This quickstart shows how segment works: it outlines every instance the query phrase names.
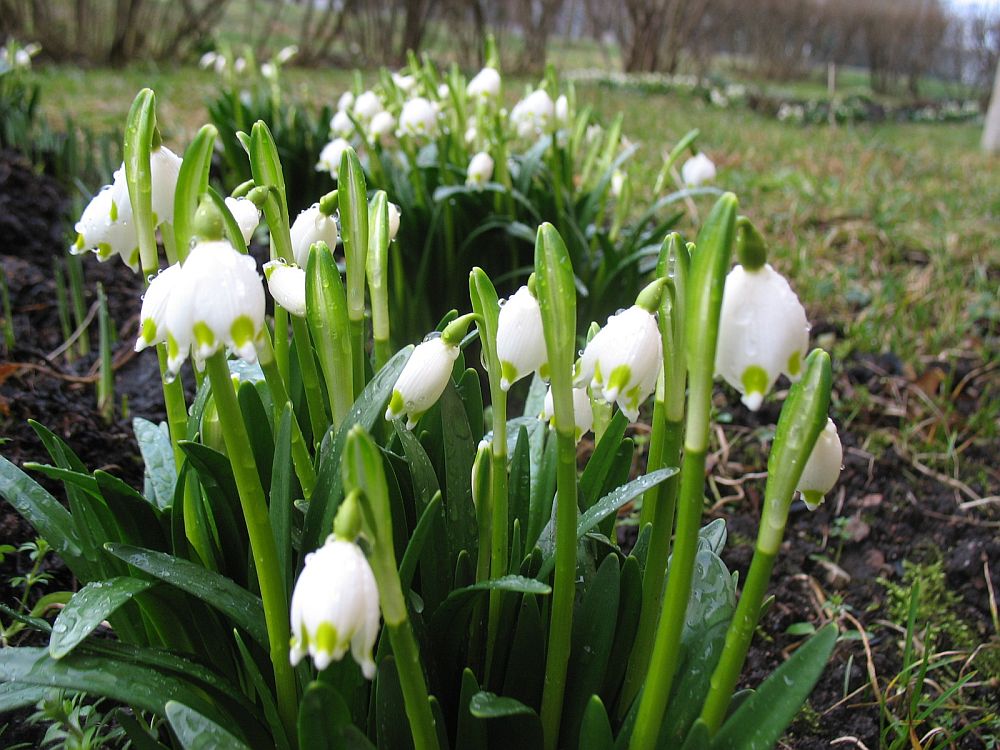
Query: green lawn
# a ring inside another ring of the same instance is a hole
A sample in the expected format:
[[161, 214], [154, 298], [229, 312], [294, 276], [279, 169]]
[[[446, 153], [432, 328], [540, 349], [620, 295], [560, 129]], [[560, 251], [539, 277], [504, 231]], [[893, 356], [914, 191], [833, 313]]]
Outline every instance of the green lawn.
[[[911, 418], [931, 419], [933, 430], [895, 414], [892, 440], [902, 439], [911, 451], [931, 455], [926, 461], [938, 471], [989, 484], [976, 464], [962, 461], [961, 452], [975, 446], [987, 452], [997, 438], [1000, 405], [995, 378], [980, 380], [979, 409], [962, 417], [947, 394], [969, 368], [997, 366], [1000, 265], [1000, 159], [983, 155], [978, 148], [980, 125], [973, 123], [940, 125], [888, 124], [832, 127], [788, 125], [741, 109], [721, 110], [685, 95], [640, 93], [581, 84], [577, 99], [595, 106], [607, 122], [619, 111], [625, 112], [625, 133], [641, 147], [629, 166], [639, 207], [656, 199], [650, 192], [664, 152], [692, 126], [701, 129], [700, 143], [720, 167], [718, 185], [738, 193], [742, 208], [772, 241], [772, 263], [790, 278], [809, 310], [812, 321], [838, 333], [823, 340], [842, 360], [852, 352], [898, 355], [913, 378], [935, 363], [959, 372]], [[217, 85], [216, 75], [192, 68], [169, 71], [132, 68], [120, 73], [58, 69], [40, 70], [45, 115], [54, 120], [70, 112], [81, 125], [101, 130], [120, 126], [135, 91], [147, 84], [157, 91], [160, 122], [169, 143], [181, 147], [205, 120], [204, 103]], [[314, 104], [333, 103], [351, 80], [346, 71], [288, 71], [290, 98]], [[869, 407], [857, 392], [838, 407], [845, 420]], [[878, 448], [878, 432], [868, 435], [867, 447]]]

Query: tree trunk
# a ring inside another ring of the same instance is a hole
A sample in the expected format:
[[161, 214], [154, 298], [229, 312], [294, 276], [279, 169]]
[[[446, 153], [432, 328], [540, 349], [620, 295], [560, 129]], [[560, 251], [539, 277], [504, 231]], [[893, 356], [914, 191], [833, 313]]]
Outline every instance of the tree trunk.
[[984, 129], [981, 143], [983, 150], [989, 153], [995, 153], [1000, 152], [1000, 62], [998, 62], [990, 105], [986, 116]]

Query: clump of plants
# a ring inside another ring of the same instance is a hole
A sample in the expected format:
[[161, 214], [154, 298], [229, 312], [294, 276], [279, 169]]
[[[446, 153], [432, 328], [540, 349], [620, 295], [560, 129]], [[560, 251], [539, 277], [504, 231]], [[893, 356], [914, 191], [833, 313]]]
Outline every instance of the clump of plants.
[[[419, 345], [394, 349], [393, 330], [410, 324], [407, 305], [391, 306], [393, 283], [409, 281], [398, 255], [408, 216], [393, 212], [385, 190], [370, 190], [362, 161], [349, 145], [337, 157], [338, 186], [297, 216], [289, 210], [283, 165], [271, 131], [259, 120], [243, 136], [252, 178], [225, 195], [208, 181], [218, 130], [207, 124], [180, 157], [161, 143], [152, 91], [139, 93], [128, 116], [123, 167], [80, 217], [76, 249], [120, 258], [147, 277], [136, 349], [154, 349], [162, 371], [167, 423], [134, 422], [147, 477], [141, 490], [84, 466], [67, 444], [40, 424], [32, 425], [52, 456], [52, 465], [0, 463], [0, 492], [56, 550], [82, 585], [54, 618], [16, 616], [49, 644], [0, 651], [3, 709], [34, 705], [42, 685], [115, 700], [160, 720], [121, 724], [136, 746], [265, 748], [358, 747], [721, 748], [772, 747], [806, 699], [835, 645], [836, 626], [825, 626], [752, 692], [735, 692], [796, 492], [814, 508], [837, 480], [843, 451], [830, 419], [831, 359], [809, 345], [806, 315], [786, 280], [768, 264], [766, 243], [728, 192], [720, 197], [693, 241], [665, 232], [648, 277], [619, 295], [623, 310], [593, 323], [580, 319], [577, 259], [554, 223], [537, 223], [527, 282], [502, 302], [488, 273], [472, 267], [462, 307], [447, 313]], [[776, 428], [755, 555], [741, 588], [718, 556], [727, 539], [722, 520], [701, 527], [714, 378], [717, 372], [756, 410], [782, 375], [793, 381]], [[636, 444], [623, 435], [653, 398], [646, 471], [630, 478]], [[615, 541], [618, 510], [641, 505], [639, 542], [626, 554]], [[245, 244], [264, 218], [272, 257], [260, 273]], [[66, 507], [42, 488], [26, 470], [63, 483]], [[597, 447], [580, 470], [577, 442], [593, 430]], [[521, 414], [509, 413], [508, 394], [529, 382]], [[192, 377], [198, 394], [189, 404], [180, 382]], [[485, 393], [469, 356], [483, 363], [488, 389]], [[502, 183], [494, 197], [505, 202], [514, 194]], [[116, 638], [94, 636], [105, 621]]]

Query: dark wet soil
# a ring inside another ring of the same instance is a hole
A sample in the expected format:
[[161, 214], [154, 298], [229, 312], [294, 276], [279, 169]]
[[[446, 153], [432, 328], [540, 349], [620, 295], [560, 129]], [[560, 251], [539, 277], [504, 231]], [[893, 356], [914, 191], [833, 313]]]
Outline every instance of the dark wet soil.
[[[964, 510], [958, 504], [968, 498], [946, 482], [918, 471], [911, 460], [891, 446], [871, 456], [859, 440], [874, 427], [898, 428], [898, 419], [874, 413], [855, 415], [841, 433], [845, 446], [845, 469], [839, 485], [820, 509], [811, 514], [799, 503], [793, 506], [784, 546], [770, 587], [776, 598], [763, 619], [744, 671], [744, 685], [758, 685], [804, 638], [785, 632], [836, 620], [844, 632], [865, 628], [871, 661], [861, 640], [844, 639], [782, 746], [802, 750], [835, 747], [880, 748], [880, 712], [870, 685], [870, 674], [877, 674], [882, 690], [899, 670], [901, 635], [887, 623], [886, 590], [880, 580], [902, 581], [903, 561], [942, 561], [950, 589], [959, 595], [961, 612], [980, 644], [993, 638], [987, 570], [994, 586], [1000, 584], [1000, 515], [995, 504]], [[62, 344], [53, 270], [71, 239], [63, 234], [69, 209], [61, 187], [11, 154], [0, 154], [0, 259], [9, 284], [16, 342], [12, 349], [0, 348], [0, 453], [16, 464], [48, 460], [42, 444], [25, 422], [37, 418], [67, 442], [89, 468], [108, 468], [133, 486], [142, 487], [142, 467], [131, 428], [131, 414], [158, 421], [164, 418], [157, 365], [153, 355], [132, 356], [142, 282], [117, 260], [99, 265], [91, 256], [84, 260], [88, 308], [94, 301], [97, 281], [104, 285], [118, 330], [115, 417], [108, 423], [97, 412], [95, 390], [96, 352], [70, 361], [56, 351]], [[718, 403], [727, 423], [718, 434], [713, 466], [715, 506], [709, 514], [727, 518], [729, 539], [724, 558], [743, 577], [751, 559], [764, 481], [745, 474], [762, 470], [778, 404], [773, 401], [753, 415], [720, 394]], [[874, 393], [893, 392], [900, 374], [897, 360], [856, 355], [837, 364], [837, 393], [844, 395], [861, 384]], [[963, 459], [987, 467], [970, 489], [982, 496], [997, 495], [999, 482], [987, 447], [971, 448]], [[33, 538], [32, 529], [5, 503], [0, 503], [0, 543], [18, 544]], [[29, 560], [23, 555], [10, 555], [0, 566], [0, 601], [13, 606], [16, 594], [6, 585], [9, 577], [25, 573]], [[958, 414], [973, 412], [980, 399], [997, 397], [996, 388], [974, 377], [963, 392]], [[24, 713], [1, 720], [0, 744], [37, 739], [37, 731], [23, 726]], [[963, 690], [960, 700], [996, 708], [999, 686], [994, 682]], [[54, 556], [45, 566], [53, 577], [50, 590], [75, 589], [75, 581]], [[967, 734], [955, 748], [986, 748], [985, 729]], [[87, 332], [96, 350], [97, 336], [95, 324]], [[835, 420], [844, 425], [846, 415], [835, 413]], [[977, 363], [967, 363], [965, 374], [973, 372]]]

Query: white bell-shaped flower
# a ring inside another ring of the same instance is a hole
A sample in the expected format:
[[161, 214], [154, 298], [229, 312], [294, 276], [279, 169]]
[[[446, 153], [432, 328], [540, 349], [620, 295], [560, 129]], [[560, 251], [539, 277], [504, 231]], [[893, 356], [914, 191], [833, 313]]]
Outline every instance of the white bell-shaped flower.
[[[575, 425], [575, 439], [578, 443], [584, 434], [590, 431], [593, 425], [593, 408], [586, 388], [572, 388]], [[550, 427], [554, 427], [554, 407], [551, 386], [546, 394], [540, 418], [549, 422]]]
[[337, 107], [337, 111], [351, 111], [355, 102], [355, 97], [352, 91], [347, 91], [340, 96], [338, 100]]
[[139, 252], [137, 235], [131, 213], [131, 206], [126, 197], [123, 203], [119, 191], [112, 186], [105, 186], [88, 204], [75, 226], [77, 237], [75, 243], [70, 249], [75, 255], [92, 249], [100, 261], [105, 261], [117, 255], [121, 257], [122, 261], [134, 271], [139, 270]]
[[353, 111], [356, 118], [364, 124], [368, 124], [377, 113], [383, 110], [383, 105], [377, 94], [374, 91], [368, 90], [361, 94], [354, 100]]
[[801, 376], [803, 359], [807, 351], [809, 327], [804, 309], [786, 279], [766, 264], [750, 272], [740, 265], [735, 266], [727, 276], [721, 308], [715, 367], [717, 373], [742, 394], [742, 401], [750, 410], [757, 410], [780, 374], [784, 373], [794, 381]]
[[588, 343], [578, 365], [579, 369], [574, 384], [579, 387], [589, 383], [595, 396], [601, 396], [609, 405], [615, 402], [631, 421], [637, 419], [640, 405], [653, 393], [662, 363], [662, 341], [655, 317], [640, 305], [633, 306], [608, 318], [606, 325]]
[[555, 106], [549, 94], [543, 89], [538, 89], [517, 103], [511, 111], [510, 120], [519, 136], [523, 138], [540, 135], [549, 130], [555, 115]]
[[309, 250], [313, 243], [321, 241], [325, 242], [332, 251], [336, 247], [339, 237], [336, 222], [333, 218], [321, 212], [318, 202], [300, 213], [291, 226], [290, 235], [295, 264], [304, 269], [307, 265]]
[[261, 211], [252, 201], [246, 198], [240, 198], [226, 197], [224, 202], [236, 221], [245, 242], [249, 243], [260, 221]]
[[681, 174], [684, 184], [689, 187], [695, 187], [714, 180], [716, 176], [716, 169], [715, 165], [709, 157], [700, 151], [698, 154], [686, 160], [681, 169]]
[[468, 82], [466, 93], [470, 98], [491, 99], [495, 99], [499, 96], [501, 84], [501, 77], [499, 72], [493, 67], [485, 67]]
[[325, 145], [321, 151], [318, 162], [315, 167], [316, 171], [328, 172], [333, 179], [338, 179], [339, 168], [342, 155], [351, 144], [343, 138], [336, 138]]
[[344, 110], [338, 110], [331, 119], [330, 124], [330, 129], [334, 136], [341, 138], [347, 138], [354, 132], [354, 124], [348, 112]]
[[393, 82], [403, 93], [408, 94], [414, 89], [417, 83], [416, 77], [412, 75], [406, 75], [397, 73], [393, 73], [391, 77]]
[[836, 426], [832, 420], [828, 419], [824, 429], [819, 435], [804, 468], [796, 489], [801, 493], [804, 502], [810, 510], [814, 510], [819, 506], [838, 480], [843, 462], [843, 449]]
[[620, 197], [624, 186], [626, 174], [617, 168], [612, 175], [610, 183], [610, 193], [612, 197], [616, 199]]
[[556, 100], [554, 106], [554, 114], [556, 123], [559, 128], [564, 128], [568, 126], [569, 122], [569, 105], [567, 95], [560, 95]]
[[471, 159], [468, 166], [466, 184], [470, 186], [481, 186], [490, 180], [492, 176], [494, 168], [494, 161], [490, 155], [486, 152], [477, 152]]
[[450, 98], [451, 93], [451, 89], [447, 83], [440, 83], [437, 88], [437, 92], [438, 98], [442, 100], [446, 100]]
[[[155, 225], [173, 221], [175, 191], [182, 159], [165, 146], [161, 146], [150, 153], [151, 204]], [[131, 217], [131, 208], [124, 166], [123, 163], [113, 175], [114, 198], [120, 212], [127, 210]]]
[[446, 387], [459, 352], [459, 347], [448, 343], [439, 334], [421, 343], [415, 348], [395, 383], [385, 417], [389, 421], [401, 418], [405, 414], [407, 418], [407, 429], [412, 429], [420, 418], [440, 397]]
[[395, 203], [389, 202], [387, 207], [389, 224], [389, 236], [390, 240], [394, 240], [400, 227], [401, 215], [401, 211], [399, 206]]
[[439, 111], [436, 104], [423, 97], [416, 97], [405, 102], [400, 114], [399, 123], [399, 134], [417, 137], [435, 138], [438, 133], [438, 121]]
[[167, 334], [168, 370], [175, 376], [190, 352], [197, 362], [203, 361], [226, 346], [231, 348], [243, 361], [256, 362], [256, 347], [261, 337], [264, 323], [265, 297], [254, 259], [240, 253], [226, 240], [196, 242], [181, 267], [182, 275], [171, 292], [164, 317]]
[[278, 63], [284, 65], [295, 56], [297, 55], [299, 50], [297, 45], [289, 45], [280, 49], [275, 58]]
[[300, 317], [304, 317], [306, 313], [306, 272], [297, 265], [290, 265], [280, 260], [274, 260], [264, 264], [263, 269], [269, 292], [277, 303], [291, 314]]
[[499, 311], [496, 347], [501, 369], [500, 387], [506, 392], [517, 381], [537, 370], [542, 378], [547, 376], [547, 353], [538, 301], [526, 285], [521, 287], [502, 306]]
[[291, 638], [290, 661], [295, 666], [308, 653], [318, 671], [327, 668], [332, 661], [340, 661], [349, 649], [367, 679], [373, 679], [376, 669], [372, 653], [380, 624], [380, 609], [377, 585], [370, 565], [361, 548], [353, 542], [335, 538], [331, 535], [323, 546], [306, 556], [304, 566], [294, 587], [291, 602]]
[[396, 125], [395, 119], [390, 112], [383, 110], [373, 117], [369, 126], [369, 138], [373, 143], [380, 142], [385, 138], [393, 133]]
[[139, 352], [148, 347], [167, 340], [167, 332], [165, 322], [166, 311], [171, 296], [183, 278], [181, 264], [173, 264], [152, 278], [142, 298], [139, 335], [135, 344], [135, 351]]

